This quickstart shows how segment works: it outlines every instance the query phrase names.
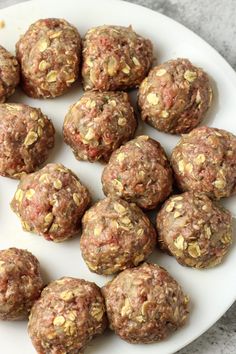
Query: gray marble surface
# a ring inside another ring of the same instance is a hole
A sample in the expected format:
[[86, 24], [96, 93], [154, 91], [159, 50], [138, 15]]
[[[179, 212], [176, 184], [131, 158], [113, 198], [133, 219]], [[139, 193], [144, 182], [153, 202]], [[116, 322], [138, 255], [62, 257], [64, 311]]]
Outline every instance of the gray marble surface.
[[[131, 2], [145, 6], [162, 13], [176, 20], [191, 29], [203, 38], [222, 54], [236, 71], [236, 0], [144, 0], [128, 0]], [[216, 324], [204, 334], [195, 341], [177, 353], [179, 354], [236, 354], [236, 303], [235, 303]], [[23, 1], [22, 0], [0, 0], [0, 9]]]

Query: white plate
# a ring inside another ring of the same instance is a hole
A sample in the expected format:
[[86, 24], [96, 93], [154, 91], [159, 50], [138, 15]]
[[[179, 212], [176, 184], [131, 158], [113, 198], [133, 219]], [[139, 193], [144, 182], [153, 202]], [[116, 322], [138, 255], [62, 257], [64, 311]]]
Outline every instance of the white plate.
[[[155, 46], [157, 61], [161, 62], [171, 58], [182, 57], [188, 57], [195, 64], [204, 68], [211, 76], [214, 88], [214, 101], [205, 123], [215, 127], [224, 128], [236, 133], [236, 102], [235, 98], [236, 90], [236, 76], [233, 70], [217, 52], [201, 39], [183, 26], [160, 14], [139, 6], [125, 2], [106, 0], [88, 0], [84, 1], [72, 0], [43, 0], [24, 3], [0, 11], [0, 18], [5, 21], [6, 27], [0, 31], [0, 43], [8, 49], [14, 52], [14, 46], [19, 37], [31, 23], [40, 18], [51, 17], [63, 17], [76, 26], [82, 35], [92, 26], [105, 24], [132, 25], [137, 32], [151, 39]], [[234, 244], [224, 263], [214, 269], [201, 271], [186, 268], [181, 266], [171, 257], [157, 253], [153, 254], [151, 260], [167, 268], [170, 272], [182, 285], [185, 291], [191, 296], [192, 302], [191, 316], [188, 324], [165, 341], [161, 343], [148, 345], [131, 345], [121, 340], [113, 334], [109, 333], [94, 339], [85, 354], [119, 354], [123, 352], [131, 354], [154, 354], [158, 353], [165, 354], [173, 353], [198, 337], [218, 320], [234, 301], [236, 297], [236, 248]], [[0, 178], [0, 223], [1, 227], [0, 244], [1, 249], [13, 246], [29, 249], [40, 259], [46, 282], [65, 275], [79, 277], [94, 281], [101, 286], [108, 280], [104, 277], [95, 275], [87, 269], [81, 257], [78, 238], [61, 244], [51, 243], [36, 235], [32, 235], [21, 230], [20, 222], [14, 213], [9, 209], [9, 204], [16, 188], [18, 182], [5, 178]], [[93, 164], [76, 161], [70, 149], [63, 143], [61, 134], [63, 119], [68, 107], [80, 97], [82, 90], [77, 84], [68, 94], [52, 100], [32, 100], [19, 91], [9, 101], [14, 102], [23, 102], [42, 109], [53, 121], [57, 130], [57, 136], [56, 147], [50, 157], [50, 161], [61, 162], [77, 173], [81, 179], [89, 188], [95, 200], [103, 197], [100, 180], [100, 176], [103, 168], [99, 163]], [[30, 354], [34, 351], [26, 332], [26, 322], [1, 322], [0, 327], [1, 354]], [[138, 132], [148, 134], [160, 141], [169, 154], [179, 138], [170, 135], [159, 133], [146, 125], [140, 124]], [[223, 202], [236, 215], [235, 198]], [[135, 103], [135, 93], [133, 97]]]

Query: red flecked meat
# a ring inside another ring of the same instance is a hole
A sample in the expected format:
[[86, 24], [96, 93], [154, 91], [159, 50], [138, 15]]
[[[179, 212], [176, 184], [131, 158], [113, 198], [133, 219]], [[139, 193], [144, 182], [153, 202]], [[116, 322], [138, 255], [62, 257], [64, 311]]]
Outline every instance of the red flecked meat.
[[31, 313], [28, 326], [28, 331], [33, 344], [38, 354], [74, 354], [83, 353], [85, 348], [95, 335], [101, 334], [105, 330], [107, 323], [104, 300], [99, 287], [94, 283], [80, 279], [65, 277], [51, 283], [44, 289], [40, 298], [33, 307]]
[[81, 41], [80, 36], [76, 28], [63, 19], [49, 18], [47, 19], [41, 19], [32, 24], [27, 31], [16, 44], [16, 54], [21, 66], [22, 80], [22, 86], [26, 94], [31, 97], [38, 98], [47, 98], [59, 96], [66, 92], [73, 82], [77, 80], [79, 73], [81, 50]]
[[172, 181], [173, 183], [172, 172], [167, 157], [163, 149], [159, 143], [147, 136], [139, 136], [122, 146], [112, 154], [108, 164], [104, 169], [102, 176], [102, 181], [104, 194], [108, 196], [113, 196], [120, 197], [128, 201], [136, 203], [140, 207], [146, 209], [154, 209], [158, 204], [162, 202], [168, 197], [172, 190]]
[[210, 107], [212, 98], [212, 91], [207, 74], [201, 69], [195, 66], [187, 59], [177, 59], [168, 61], [153, 68], [140, 86], [138, 97], [138, 104], [141, 111], [141, 118], [156, 129], [165, 132], [175, 134], [187, 133], [197, 126], [203, 119], [207, 110]]
[[43, 281], [41, 276], [39, 263], [35, 256], [26, 250], [14, 248], [10, 248], [5, 250], [0, 250], [0, 320], [19, 320], [27, 318], [34, 303], [39, 297], [43, 287]]
[[189, 299], [183, 292], [180, 286], [171, 276], [166, 270], [155, 264], [144, 263], [140, 266], [132, 269], [127, 269], [122, 272], [106, 285], [102, 289], [105, 299], [106, 306], [110, 327], [113, 330], [123, 339], [131, 343], [151, 343], [163, 340], [186, 323], [189, 311]]
[[137, 125], [133, 109], [129, 100], [128, 94], [123, 92], [87, 92], [82, 96], [78, 102], [71, 106], [65, 118], [63, 130], [65, 142], [72, 148], [76, 158], [80, 160], [87, 160], [91, 162], [99, 160], [108, 161], [111, 153], [119, 147], [123, 143], [127, 142], [133, 135]]
[[88, 190], [82, 184], [74, 173], [60, 164], [53, 163], [48, 165], [36, 172], [22, 177], [11, 204], [13, 211], [20, 217], [23, 229], [26, 231], [32, 231], [45, 237], [45, 239], [57, 242], [61, 242], [71, 237], [79, 232], [80, 228], [81, 219], [90, 202], [90, 196]]
[[13, 178], [19, 178], [24, 174], [33, 172], [48, 158], [50, 151], [54, 145], [54, 140], [55, 130], [51, 121], [42, 113], [40, 109], [34, 108], [24, 104], [12, 104], [5, 103], [0, 105], [0, 175]]
[[16, 86], [19, 84], [20, 78], [20, 70], [18, 62], [15, 56], [14, 56], [4, 48], [5, 47], [0, 46], [0, 103], [1, 103], [5, 102], [8, 97], [12, 95], [15, 91]]
[[105, 91], [125, 89], [138, 86], [147, 74], [151, 66], [153, 59], [153, 50], [151, 41], [142, 37], [134, 32], [132, 27], [112, 26], [105, 26], [105, 25], [90, 29], [86, 34], [83, 43], [83, 60], [82, 71], [84, 90], [94, 90]]

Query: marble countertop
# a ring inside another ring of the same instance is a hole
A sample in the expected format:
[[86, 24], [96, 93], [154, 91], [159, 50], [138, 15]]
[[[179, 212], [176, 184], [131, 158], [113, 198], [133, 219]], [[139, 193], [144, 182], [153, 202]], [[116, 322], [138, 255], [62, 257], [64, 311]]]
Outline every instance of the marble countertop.
[[[143, 0], [128, 0], [131, 2], [145, 6], [162, 13], [176, 20], [191, 29], [203, 38], [215, 48], [230, 64], [236, 71], [236, 5], [235, 0]], [[229, 309], [226, 313], [217, 323], [199, 338], [176, 354], [236, 354], [236, 303]], [[23, 1], [22, 0], [0, 0], [0, 9]]]

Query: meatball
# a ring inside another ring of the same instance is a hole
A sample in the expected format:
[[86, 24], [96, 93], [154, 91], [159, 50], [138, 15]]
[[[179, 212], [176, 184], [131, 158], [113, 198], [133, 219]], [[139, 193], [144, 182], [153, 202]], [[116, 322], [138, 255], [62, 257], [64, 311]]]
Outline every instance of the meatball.
[[192, 65], [190, 61], [186, 59], [169, 60], [161, 65], [154, 67], [149, 74], [144, 80], [140, 86], [138, 97], [138, 104], [141, 111], [142, 120], [159, 130], [165, 132], [175, 134], [185, 133], [190, 131], [202, 121], [206, 112], [211, 104], [212, 96], [212, 91], [207, 74], [201, 69]]
[[112, 154], [108, 164], [103, 171], [102, 178], [103, 190], [105, 195], [121, 197], [128, 201], [134, 202], [140, 207], [146, 209], [153, 209], [160, 203], [166, 199], [172, 190], [172, 172], [164, 150], [158, 142], [147, 136], [139, 136], [122, 146]]
[[99, 287], [94, 283], [80, 279], [65, 277], [51, 283], [44, 289], [40, 298], [33, 307], [31, 313], [28, 327], [28, 331], [35, 349], [38, 353], [57, 354], [74, 354], [81, 353], [94, 336], [103, 332], [106, 327], [107, 323], [104, 300]]
[[150, 255], [156, 244], [156, 235], [155, 230], [148, 218], [135, 204], [130, 204], [122, 199], [112, 198], [107, 198], [93, 205], [85, 214], [82, 221], [83, 229], [80, 244], [83, 257], [90, 270], [100, 274], [111, 274], [124, 269], [136, 266]]
[[144, 38], [134, 32], [131, 26], [127, 27], [115, 26], [101, 26], [90, 29], [85, 36], [83, 43], [83, 60], [82, 71], [84, 90], [94, 90], [105, 91], [125, 89], [138, 86], [146, 76], [149, 70], [153, 60], [153, 50], [151, 41]]
[[17, 57], [21, 65], [22, 75], [22, 85], [25, 92], [28, 96], [36, 98], [48, 98], [62, 95], [72, 84], [78, 78], [81, 52], [81, 41], [80, 36], [76, 28], [63, 19], [48, 18], [39, 20], [32, 24], [24, 35], [20, 39], [16, 45], [16, 51]]
[[151, 343], [165, 339], [169, 334], [185, 324], [188, 316], [189, 308], [189, 299], [184, 294], [180, 286], [170, 275], [166, 270], [155, 264], [144, 263], [140, 266], [135, 268], [124, 270], [103, 288], [103, 290], [110, 327], [123, 339], [131, 343]]
[[8, 104], [0, 104], [0, 175], [15, 178], [20, 178], [22, 174], [33, 172], [47, 159], [50, 151], [54, 145], [54, 139], [55, 131], [52, 122], [42, 113], [40, 109], [34, 108], [24, 104]]
[[206, 127], [198, 127], [188, 134], [183, 136], [177, 146], [173, 149], [171, 160], [177, 183], [182, 191], [186, 191], [191, 190], [206, 193], [209, 197], [217, 199], [234, 195], [236, 192], [236, 136], [231, 133], [221, 129]]
[[0, 320], [19, 320], [27, 318], [32, 306], [39, 296], [43, 287], [43, 281], [40, 272], [39, 262], [31, 253], [22, 249], [11, 248], [4, 250], [0, 250]]
[[80, 160], [88, 160], [91, 162], [101, 159], [108, 162], [111, 153], [119, 147], [123, 143], [127, 142], [133, 135], [137, 125], [133, 109], [130, 103], [127, 93], [121, 92], [105, 92], [101, 93], [95, 92], [86, 92], [78, 102], [71, 106], [65, 118], [63, 131], [65, 142], [72, 148], [76, 158]]
[[7, 98], [13, 94], [17, 85], [19, 84], [20, 78], [20, 71], [18, 62], [16, 58], [9, 52], [3, 47], [0, 44], [0, 103], [1, 103], [5, 102]]
[[207, 268], [212, 267], [220, 263], [227, 252], [232, 242], [232, 217], [230, 212], [219, 206], [209, 199], [205, 194], [196, 192], [186, 192], [181, 195], [176, 195], [171, 197], [167, 200], [157, 216], [157, 228], [159, 235], [159, 241], [162, 249], [174, 256], [180, 264], [198, 268]]
[[90, 197], [87, 188], [83, 186], [75, 174], [70, 170], [59, 164], [53, 163], [47, 165], [39, 171], [22, 177], [11, 204], [13, 211], [20, 217], [23, 229], [26, 231], [32, 231], [45, 237], [45, 239], [60, 242], [65, 240], [78, 233], [82, 216], [90, 201]]

